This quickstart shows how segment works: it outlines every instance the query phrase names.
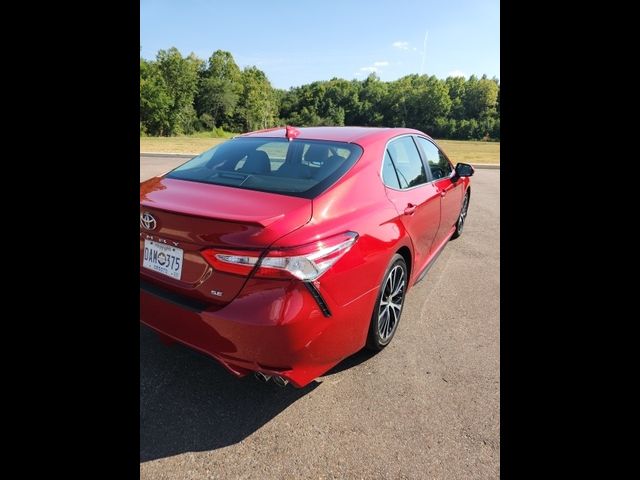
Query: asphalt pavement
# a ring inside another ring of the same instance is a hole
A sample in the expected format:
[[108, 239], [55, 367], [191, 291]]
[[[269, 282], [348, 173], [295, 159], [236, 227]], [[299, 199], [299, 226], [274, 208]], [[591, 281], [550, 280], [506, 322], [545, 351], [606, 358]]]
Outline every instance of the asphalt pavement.
[[[140, 473], [142, 479], [370, 479], [499, 479], [500, 378], [499, 365], [499, 274], [500, 170], [477, 170], [472, 180], [472, 193], [467, 222], [462, 237], [449, 242], [423, 281], [409, 291], [397, 333], [388, 348], [375, 355], [359, 352], [304, 389], [283, 388], [255, 381], [251, 376], [238, 380], [213, 360], [179, 345], [167, 347], [146, 327], [140, 328]], [[183, 163], [186, 159], [141, 157], [141, 181]]]

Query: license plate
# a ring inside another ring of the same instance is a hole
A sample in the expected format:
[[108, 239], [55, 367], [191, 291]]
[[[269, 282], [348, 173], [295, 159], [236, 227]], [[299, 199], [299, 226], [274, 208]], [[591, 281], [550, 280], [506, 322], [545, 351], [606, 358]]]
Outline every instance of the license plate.
[[149, 240], [145, 240], [144, 247], [143, 267], [168, 276], [180, 280], [183, 262], [183, 250], [175, 247], [159, 243]]

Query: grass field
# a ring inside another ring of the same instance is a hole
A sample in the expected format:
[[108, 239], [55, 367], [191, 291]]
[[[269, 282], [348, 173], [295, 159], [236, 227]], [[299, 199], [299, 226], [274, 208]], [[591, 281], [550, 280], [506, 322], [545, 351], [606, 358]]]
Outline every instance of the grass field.
[[465, 141], [453, 140], [437, 140], [438, 146], [439, 144], [453, 163], [462, 162], [467, 163], [500, 164], [500, 142]]
[[[454, 163], [460, 162], [471, 163], [500, 163], [500, 142], [494, 142], [444, 140], [439, 140], [438, 143]], [[225, 140], [224, 138], [183, 137], [140, 137], [140, 152], [186, 153], [199, 153]]]
[[140, 137], [140, 152], [184, 153], [199, 153], [213, 146], [227, 140], [223, 138], [203, 138], [180, 136], [182, 137]]

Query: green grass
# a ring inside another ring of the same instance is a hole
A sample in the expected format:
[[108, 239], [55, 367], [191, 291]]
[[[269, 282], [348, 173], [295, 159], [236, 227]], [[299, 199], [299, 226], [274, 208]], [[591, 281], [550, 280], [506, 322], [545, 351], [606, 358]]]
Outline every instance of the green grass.
[[[140, 152], [185, 153], [200, 153], [226, 140], [226, 138], [212, 138], [213, 132], [203, 132], [190, 136], [166, 137], [140, 137]], [[467, 141], [447, 140], [437, 140], [439, 144], [454, 164], [458, 162], [471, 163], [500, 163], [500, 142]], [[229, 138], [235, 134], [228, 134]]]
[[228, 139], [233, 137], [237, 135], [236, 133], [228, 132], [218, 128], [213, 131], [209, 131], [197, 132], [189, 135], [188, 137], [195, 138], [215, 138]]
[[227, 139], [223, 138], [192, 137], [180, 136], [178, 137], [140, 137], [140, 152], [182, 153], [200, 153]]
[[500, 164], [500, 142], [469, 141], [449, 140], [437, 140], [438, 145], [441, 146], [444, 151], [454, 164], [460, 162], [467, 163], [496, 164]]

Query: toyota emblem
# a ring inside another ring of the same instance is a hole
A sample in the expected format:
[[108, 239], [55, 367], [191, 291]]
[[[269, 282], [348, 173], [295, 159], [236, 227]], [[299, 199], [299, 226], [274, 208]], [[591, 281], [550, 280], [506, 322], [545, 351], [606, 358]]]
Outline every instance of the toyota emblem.
[[157, 225], [156, 219], [148, 212], [142, 212], [140, 215], [140, 224], [144, 229], [149, 230], [151, 231], [156, 229]]

